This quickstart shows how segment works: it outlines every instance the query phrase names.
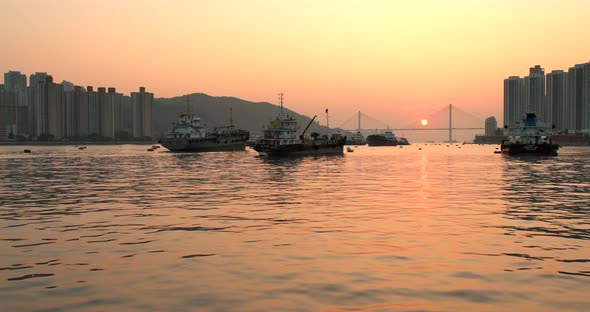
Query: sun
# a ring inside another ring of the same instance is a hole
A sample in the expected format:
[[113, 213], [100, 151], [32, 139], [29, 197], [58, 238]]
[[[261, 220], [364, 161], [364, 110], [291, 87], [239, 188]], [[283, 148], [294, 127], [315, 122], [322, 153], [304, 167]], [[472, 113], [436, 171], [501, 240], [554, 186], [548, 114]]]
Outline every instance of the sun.
[[421, 125], [424, 126], [425, 126], [429, 123], [428, 122], [426, 119], [422, 119], [421, 121]]

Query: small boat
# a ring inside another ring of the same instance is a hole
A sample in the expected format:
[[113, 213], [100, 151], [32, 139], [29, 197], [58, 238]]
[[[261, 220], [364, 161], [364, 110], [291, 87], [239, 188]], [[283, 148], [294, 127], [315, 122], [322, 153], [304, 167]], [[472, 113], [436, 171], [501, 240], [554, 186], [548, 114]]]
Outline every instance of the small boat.
[[551, 156], [557, 156], [558, 145], [553, 143], [551, 139], [551, 129], [546, 126], [542, 123], [538, 121], [534, 113], [527, 113], [526, 118], [519, 122], [515, 127], [507, 128], [507, 133], [506, 138], [502, 140], [500, 149], [501, 153], [511, 155], [528, 155]]
[[22, 152], [27, 153], [31, 153], [31, 150], [29, 149], [24, 149], [24, 151]]
[[346, 147], [347, 152], [354, 152], [354, 150], [352, 148], [348, 146], [347, 149]]

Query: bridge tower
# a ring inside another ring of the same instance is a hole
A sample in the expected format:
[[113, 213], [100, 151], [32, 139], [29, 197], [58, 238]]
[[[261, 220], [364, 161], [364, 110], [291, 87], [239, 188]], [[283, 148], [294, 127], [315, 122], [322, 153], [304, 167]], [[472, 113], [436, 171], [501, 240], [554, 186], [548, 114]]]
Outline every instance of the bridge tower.
[[449, 142], [451, 145], [453, 141], [452, 140], [452, 104], [449, 104]]

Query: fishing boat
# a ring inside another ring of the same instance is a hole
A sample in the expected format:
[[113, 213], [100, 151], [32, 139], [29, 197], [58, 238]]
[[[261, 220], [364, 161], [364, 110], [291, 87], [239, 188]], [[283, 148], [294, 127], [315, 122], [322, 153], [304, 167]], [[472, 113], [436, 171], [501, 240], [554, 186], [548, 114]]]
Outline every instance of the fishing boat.
[[553, 156], [557, 156], [558, 145], [553, 143], [551, 139], [551, 135], [552, 129], [543, 124], [542, 122], [538, 121], [534, 113], [527, 113], [526, 118], [524, 119], [515, 126], [507, 129], [505, 138], [502, 140], [500, 150], [502, 154], [513, 155], [530, 155]]
[[280, 111], [278, 116], [269, 123], [268, 127], [263, 132], [263, 137], [257, 140], [253, 147], [254, 150], [258, 152], [260, 156], [294, 156], [317, 155], [328, 155], [343, 154], [343, 147], [347, 137], [340, 134], [324, 135], [315, 132], [306, 137], [305, 134], [317, 116], [314, 116], [301, 134], [298, 133], [299, 129], [298, 122], [292, 116], [283, 113], [283, 93], [279, 94], [280, 106]]

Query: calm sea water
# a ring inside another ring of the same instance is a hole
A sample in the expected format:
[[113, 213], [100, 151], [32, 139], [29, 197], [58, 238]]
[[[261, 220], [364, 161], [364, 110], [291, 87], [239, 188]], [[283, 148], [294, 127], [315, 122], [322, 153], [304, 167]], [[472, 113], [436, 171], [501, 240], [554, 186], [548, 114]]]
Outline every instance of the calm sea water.
[[[0, 147], [0, 304], [2, 311], [129, 311], [156, 310], [179, 311], [196, 310], [235, 311], [286, 310], [355, 311], [496, 311], [590, 311], [590, 148], [566, 147], [554, 158], [513, 158], [492, 153], [497, 146], [460, 145], [456, 146], [418, 144], [405, 147], [359, 147], [341, 157], [316, 157], [270, 160], [257, 157], [255, 151], [197, 154], [176, 154], [163, 151], [146, 152], [147, 146], [90, 146], [84, 151], [71, 146]], [[31, 148], [32, 154], [23, 154], [23, 148]]]

